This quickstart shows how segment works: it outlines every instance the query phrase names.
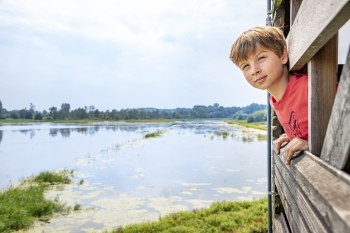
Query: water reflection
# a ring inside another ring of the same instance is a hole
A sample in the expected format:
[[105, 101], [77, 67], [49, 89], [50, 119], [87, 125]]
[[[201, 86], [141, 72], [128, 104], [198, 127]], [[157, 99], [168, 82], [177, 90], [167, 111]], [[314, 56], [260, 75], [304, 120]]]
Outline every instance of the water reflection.
[[[144, 130], [149, 128], [150, 124], [138, 125], [131, 123], [121, 123], [114, 125], [108, 125], [104, 124], [88, 125], [83, 126], [78, 124], [71, 124], [66, 128], [49, 128], [49, 135], [53, 137], [60, 135], [65, 138], [70, 138], [71, 133], [75, 132], [87, 135], [93, 135], [97, 133], [102, 129], [107, 131], [111, 131], [116, 132], [116, 131], [127, 132], [138, 132], [136, 131], [143, 133], [149, 130]], [[19, 132], [25, 135], [29, 134], [31, 139], [35, 136], [35, 132], [41, 129], [24, 129], [22, 130], [11, 130], [14, 132]], [[152, 127], [162, 127], [171, 126], [175, 124], [152, 124]], [[183, 127], [186, 128], [188, 127]]]

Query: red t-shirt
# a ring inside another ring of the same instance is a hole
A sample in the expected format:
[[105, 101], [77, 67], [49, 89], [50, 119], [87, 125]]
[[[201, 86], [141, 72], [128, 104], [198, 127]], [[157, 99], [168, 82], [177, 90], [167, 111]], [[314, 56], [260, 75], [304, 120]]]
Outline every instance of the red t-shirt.
[[277, 102], [271, 95], [270, 98], [270, 103], [272, 107], [275, 111], [278, 118], [290, 140], [296, 137], [301, 139], [308, 140], [308, 75], [294, 74], [289, 81], [287, 88], [284, 93], [280, 101]]

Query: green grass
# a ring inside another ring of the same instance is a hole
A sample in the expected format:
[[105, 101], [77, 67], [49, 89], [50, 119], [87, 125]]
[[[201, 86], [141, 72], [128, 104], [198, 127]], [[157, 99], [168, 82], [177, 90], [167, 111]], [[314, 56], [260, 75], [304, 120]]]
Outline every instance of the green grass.
[[135, 224], [117, 228], [110, 233], [155, 233], [159, 232], [166, 233], [207, 233], [212, 232], [231, 233], [233, 232], [238, 233], [259, 232], [263, 233], [267, 232], [267, 197], [252, 201], [226, 201], [214, 203], [207, 209], [188, 211], [173, 213], [161, 218], [157, 221]]
[[247, 123], [246, 120], [221, 120], [228, 123], [229, 124], [234, 124], [244, 126], [249, 128], [253, 128], [263, 130], [267, 130], [267, 123], [265, 122], [257, 122]]
[[[71, 174], [73, 174], [73, 172], [69, 172], [68, 170], [64, 170], [63, 172], [54, 172], [44, 171], [42, 172], [38, 175], [34, 177], [34, 181], [40, 183], [44, 183], [57, 184], [61, 183], [62, 184], [68, 184], [72, 181], [69, 176]], [[73, 171], [72, 169], [71, 171]]]
[[43, 221], [47, 221], [54, 212], [69, 211], [73, 209], [77, 210], [81, 208], [78, 203], [74, 208], [65, 206], [67, 205], [58, 202], [58, 198], [51, 200], [45, 199], [44, 194], [45, 190], [50, 189], [50, 184], [66, 184], [72, 181], [70, 177], [73, 173], [73, 171], [64, 170], [59, 172], [42, 172], [37, 176], [30, 177], [22, 180], [20, 184], [15, 187], [13, 186], [4, 190], [0, 190], [0, 232], [11, 232], [17, 230], [29, 228], [33, 224], [34, 220], [38, 218]]
[[166, 130], [158, 130], [158, 131], [144, 135], [144, 138], [158, 137], [166, 132]]

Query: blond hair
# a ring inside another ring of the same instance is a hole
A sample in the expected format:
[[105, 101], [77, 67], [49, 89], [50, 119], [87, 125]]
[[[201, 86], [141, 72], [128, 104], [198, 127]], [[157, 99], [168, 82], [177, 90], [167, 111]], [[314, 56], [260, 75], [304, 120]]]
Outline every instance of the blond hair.
[[257, 49], [260, 48], [271, 50], [273, 52], [278, 56], [281, 57], [283, 53], [284, 47], [286, 47], [286, 41], [284, 36], [282, 32], [279, 28], [275, 27], [267, 26], [258, 26], [260, 27], [255, 27], [247, 31], [242, 33], [234, 43], [232, 46], [230, 56], [231, 61], [238, 66], [241, 62], [246, 60], [250, 57], [255, 54]]

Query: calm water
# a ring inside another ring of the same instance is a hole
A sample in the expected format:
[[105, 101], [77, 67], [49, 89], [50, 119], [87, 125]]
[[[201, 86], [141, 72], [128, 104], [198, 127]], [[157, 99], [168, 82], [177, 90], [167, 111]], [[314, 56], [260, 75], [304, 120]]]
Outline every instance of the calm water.
[[[57, 196], [69, 205], [82, 204], [83, 210], [66, 215], [56, 214], [49, 223], [37, 222], [29, 232], [95, 232], [137, 222], [156, 220], [167, 213], [205, 207], [216, 201], [229, 200], [245, 200], [266, 196], [267, 185], [266, 180], [266, 141], [258, 141], [257, 134], [267, 134], [263, 131], [249, 129], [216, 121], [201, 121], [199, 122], [150, 123], [110, 123], [88, 124], [56, 124], [4, 125], [0, 126], [0, 188], [5, 188], [25, 177], [35, 175], [44, 170], [54, 170], [62, 168], [75, 169], [77, 182], [84, 178], [84, 185], [73, 184], [68, 186], [62, 191], [51, 191], [46, 194], [49, 199]], [[143, 139], [144, 135], [159, 130], [166, 130], [162, 137]], [[228, 131], [228, 136], [220, 135], [220, 131]]]

